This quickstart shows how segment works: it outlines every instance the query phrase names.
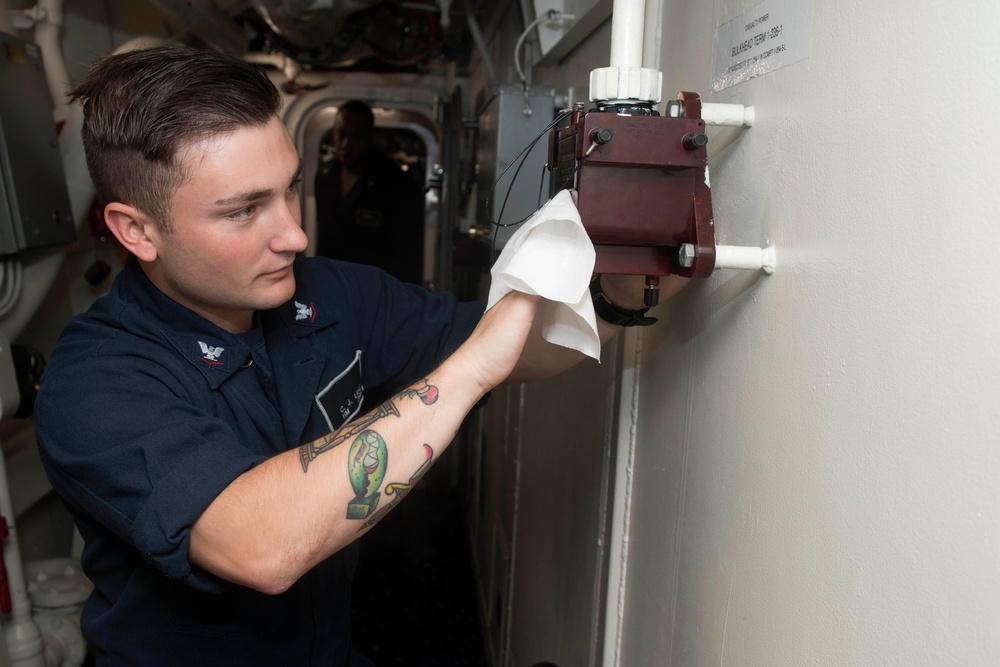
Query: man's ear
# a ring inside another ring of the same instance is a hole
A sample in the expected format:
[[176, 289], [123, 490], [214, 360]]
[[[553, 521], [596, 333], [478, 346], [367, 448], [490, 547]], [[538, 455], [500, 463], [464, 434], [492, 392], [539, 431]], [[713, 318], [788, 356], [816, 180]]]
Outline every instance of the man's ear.
[[156, 259], [159, 240], [162, 235], [155, 222], [147, 215], [134, 207], [118, 202], [113, 202], [106, 205], [104, 211], [105, 223], [124, 248], [143, 261], [150, 262]]

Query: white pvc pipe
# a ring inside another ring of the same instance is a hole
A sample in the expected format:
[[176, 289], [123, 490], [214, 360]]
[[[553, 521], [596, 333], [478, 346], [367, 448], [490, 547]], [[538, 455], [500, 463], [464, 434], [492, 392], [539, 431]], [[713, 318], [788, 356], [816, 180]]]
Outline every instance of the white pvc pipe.
[[243, 59], [251, 63], [272, 65], [282, 71], [287, 80], [294, 81], [302, 71], [301, 65], [293, 59], [281, 53], [251, 52], [244, 54]]
[[54, 106], [53, 113], [56, 121], [60, 122], [66, 119], [69, 113], [66, 98], [66, 93], [70, 84], [70, 79], [62, 52], [60, 40], [63, 21], [63, 0], [39, 0], [37, 6], [41, 11], [41, 20], [36, 23], [34, 37], [35, 41], [42, 51], [46, 78]]
[[645, 0], [614, 0], [613, 8], [610, 67], [615, 68], [642, 68], [642, 57], [645, 5]]
[[752, 126], [754, 119], [754, 106], [745, 106], [737, 104], [709, 103], [702, 103], [701, 117], [707, 125], [740, 127], [745, 126]]
[[[14, 510], [6, 467], [6, 457], [0, 453], [0, 513], [7, 522], [8, 534], [2, 545], [3, 556], [12, 606], [11, 614], [3, 621], [3, 632], [11, 665], [19, 667], [45, 667], [44, 644], [38, 628], [33, 619], [30, 599], [27, 593]], [[13, 360], [9, 341], [0, 336], [0, 386], [3, 392], [3, 404], [0, 408], [0, 419], [8, 418], [15, 411], [20, 400]]]
[[757, 270], [763, 269], [767, 274], [772, 274], [776, 267], [776, 251], [774, 245], [769, 243], [765, 248], [716, 245], [715, 269], [732, 269]]
[[12, 611], [9, 617], [4, 620], [3, 627], [8, 654], [13, 667], [45, 667], [44, 652], [44, 644], [39, 630], [32, 617], [31, 603], [26, 588], [14, 512], [8, 484], [5, 457], [0, 456], [0, 512], [7, 521], [9, 533], [3, 544], [3, 556], [6, 569], [12, 604]]

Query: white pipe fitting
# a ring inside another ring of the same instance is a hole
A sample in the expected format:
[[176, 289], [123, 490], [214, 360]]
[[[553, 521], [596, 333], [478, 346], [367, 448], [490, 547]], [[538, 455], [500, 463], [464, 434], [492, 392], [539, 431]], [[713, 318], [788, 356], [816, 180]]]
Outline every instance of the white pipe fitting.
[[595, 101], [614, 101], [659, 103], [662, 98], [662, 73], [657, 70], [641, 67], [645, 11], [645, 0], [614, 0], [613, 10], [610, 67], [592, 70], [590, 76], [590, 100]]
[[716, 245], [716, 257], [715, 268], [753, 270], [763, 270], [768, 274], [773, 274], [776, 267], [776, 251], [773, 244], [769, 243], [765, 248]]
[[293, 59], [281, 53], [251, 52], [244, 54], [243, 59], [250, 63], [271, 65], [281, 70], [286, 79], [290, 81], [294, 81], [302, 71], [301, 65]]
[[662, 75], [660, 71], [648, 68], [627, 68], [609, 67], [592, 70], [590, 76], [590, 101], [610, 101], [643, 102], [659, 103], [662, 98]]
[[46, 667], [79, 667], [85, 661], [87, 648], [77, 621], [66, 614], [42, 612], [35, 614], [34, 618], [43, 638], [45, 647], [44, 654]]
[[701, 116], [706, 125], [741, 127], [749, 127], [753, 125], [755, 116], [753, 106], [745, 106], [737, 104], [707, 103], [702, 103]]
[[451, 0], [437, 0], [440, 13], [440, 24], [443, 30], [447, 30], [450, 26], [450, 18]]

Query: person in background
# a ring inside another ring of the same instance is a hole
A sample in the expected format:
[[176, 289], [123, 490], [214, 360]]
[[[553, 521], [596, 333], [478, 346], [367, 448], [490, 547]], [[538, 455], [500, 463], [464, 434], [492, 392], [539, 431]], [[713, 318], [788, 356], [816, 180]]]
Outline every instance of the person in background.
[[333, 159], [319, 166], [315, 181], [317, 224], [316, 255], [377, 266], [404, 282], [422, 284], [424, 237], [424, 195], [421, 186], [394, 161], [382, 153], [375, 144], [375, 123], [371, 108], [361, 100], [351, 100], [340, 106], [332, 127]]
[[[83, 568], [95, 587], [81, 615], [82, 631], [99, 665], [369, 665], [350, 648], [350, 585], [359, 554], [356, 541], [398, 503], [450, 444], [464, 417], [498, 385], [552, 376], [577, 363], [582, 355], [544, 342], [533, 325], [538, 299], [513, 291], [484, 313], [484, 306], [399, 281], [377, 267], [300, 255], [307, 246], [298, 194], [302, 163], [279, 116], [280, 96], [258, 66], [212, 51], [169, 45], [105, 57], [71, 91], [84, 108], [83, 138], [90, 175], [103, 202], [105, 223], [130, 256], [107, 294], [65, 327], [41, 379], [34, 418], [39, 454], [51, 483], [84, 537]], [[600, 284], [615, 309], [641, 308], [643, 280], [605, 277]], [[621, 328], [599, 321], [601, 337], [606, 341]]]

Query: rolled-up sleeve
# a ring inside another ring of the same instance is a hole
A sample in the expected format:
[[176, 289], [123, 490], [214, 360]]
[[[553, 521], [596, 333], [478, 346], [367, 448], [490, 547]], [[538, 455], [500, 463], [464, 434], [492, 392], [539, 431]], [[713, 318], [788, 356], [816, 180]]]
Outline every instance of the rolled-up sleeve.
[[[40, 455], [52, 485], [72, 510], [103, 525], [120, 539], [133, 545], [142, 557], [172, 579], [183, 580], [196, 588], [212, 590], [224, 585], [218, 578], [192, 567], [188, 558], [190, 526], [232, 481], [267, 457], [243, 446], [226, 422], [198, 407], [169, 369], [147, 359], [127, 356], [116, 358], [98, 354], [45, 372], [36, 405], [35, 425]], [[94, 387], [87, 384], [85, 378], [102, 378]]]

